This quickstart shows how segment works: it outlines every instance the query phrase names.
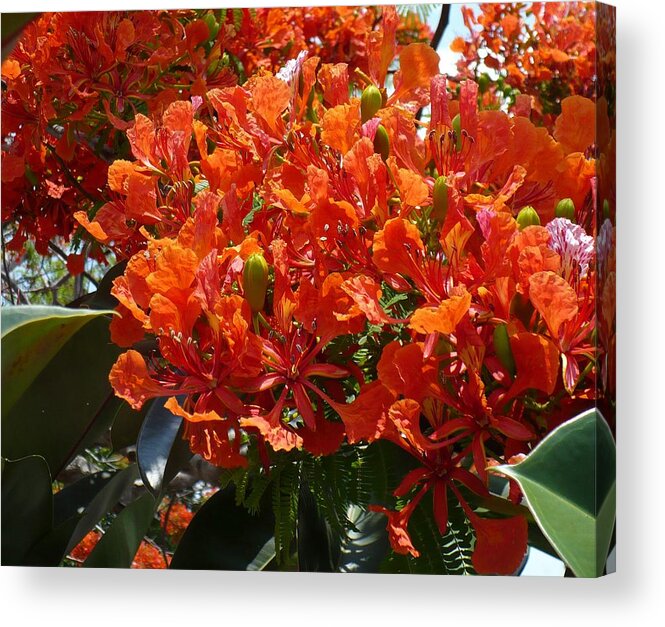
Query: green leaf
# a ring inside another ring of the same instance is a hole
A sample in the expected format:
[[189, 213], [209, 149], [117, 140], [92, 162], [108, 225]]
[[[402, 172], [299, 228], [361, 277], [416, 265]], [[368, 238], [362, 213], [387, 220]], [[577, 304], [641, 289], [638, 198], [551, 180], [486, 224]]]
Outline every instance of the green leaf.
[[30, 456], [14, 461], [5, 461], [2, 471], [2, 521], [1, 560], [3, 565], [23, 565], [30, 550], [40, 539], [51, 530], [53, 517], [51, 479], [48, 466], [43, 458], [38, 456]]
[[[11, 409], [2, 411], [2, 456], [11, 459], [37, 454], [45, 457], [54, 479], [79, 451], [99, 438], [108, 426], [108, 408], [116, 402], [108, 377], [109, 370], [121, 351], [109, 342], [108, 319], [98, 315], [80, 328], [57, 352], [46, 365], [32, 363], [41, 360], [41, 356], [27, 347], [15, 346], [15, 353], [23, 355], [23, 359], [33, 367], [42, 369]], [[3, 337], [3, 372], [4, 376], [5, 340], [21, 332], [21, 325]], [[3, 378], [3, 404], [5, 392], [13, 384]]]
[[562, 559], [578, 577], [596, 577], [602, 575], [608, 552], [615, 520], [615, 497], [616, 453], [614, 441], [609, 427], [597, 409], [592, 409], [563, 424], [553, 431], [520, 464], [499, 466], [494, 469], [517, 481], [521, 488], [528, 506], [542, 531]]
[[113, 450], [118, 451], [135, 445], [142, 425], [143, 420], [151, 406], [151, 403], [147, 403], [139, 410], [134, 410], [125, 400], [117, 399], [117, 404], [109, 408], [112, 412], [111, 441]]
[[272, 504], [275, 522], [274, 531], [274, 539], [277, 562], [282, 565], [287, 564], [292, 556], [292, 544], [295, 537], [298, 515], [298, 507], [300, 487], [300, 474], [301, 466], [299, 462], [295, 461], [272, 469]]
[[95, 496], [86, 508], [70, 537], [66, 550], [68, 554], [85, 536], [119, 501], [123, 494], [134, 482], [138, 477], [137, 465], [133, 464], [127, 468], [115, 474]]
[[209, 499], [197, 513], [188, 526], [174, 554], [170, 567], [176, 569], [213, 570], [263, 570], [275, 556], [274, 527], [274, 518], [268, 502], [265, 500], [259, 512], [252, 516], [245, 507], [236, 504], [234, 489], [226, 489], [218, 492]]
[[157, 496], [161, 491], [168, 460], [174, 447], [178, 440], [182, 422], [182, 418], [174, 415], [164, 407], [165, 399], [156, 399], [152, 404], [143, 421], [137, 440], [137, 460], [140, 474], [144, 484], [153, 495]]
[[140, 545], [154, 517], [156, 503], [152, 495], [147, 492], [122, 510], [96, 545], [82, 566], [89, 568], [129, 568]]
[[0, 312], [2, 327], [2, 379], [3, 383], [2, 410], [3, 415], [12, 408], [32, 383], [63, 346], [81, 327], [99, 315], [113, 313], [108, 311], [73, 310], [60, 307], [34, 306], [2, 307]]

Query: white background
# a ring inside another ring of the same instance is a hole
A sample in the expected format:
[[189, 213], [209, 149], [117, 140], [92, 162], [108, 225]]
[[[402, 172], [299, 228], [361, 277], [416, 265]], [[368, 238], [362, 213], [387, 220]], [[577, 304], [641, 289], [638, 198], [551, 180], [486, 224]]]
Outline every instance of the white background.
[[[619, 159], [618, 163], [619, 327], [618, 496], [618, 574], [598, 580], [531, 578], [479, 578], [210, 572], [92, 571], [76, 569], [44, 569], [0, 568], [0, 614], [5, 624], [30, 625], [193, 625], [197, 623], [257, 625], [407, 625], [492, 625], [648, 625], [665, 624], [664, 536], [663, 437], [665, 382], [665, 301], [665, 231], [663, 227], [665, 208], [665, 117], [663, 45], [665, 41], [665, 4], [660, 0], [617, 0]], [[115, 0], [93, 5], [94, 9], [212, 7], [211, 2], [186, 0], [134, 1]], [[47, 2], [25, 0], [17, 3], [2, 2], [3, 10], [93, 9], [79, 0]], [[248, 2], [224, 2], [225, 6], [247, 6]], [[261, 2], [265, 5], [289, 3]]]

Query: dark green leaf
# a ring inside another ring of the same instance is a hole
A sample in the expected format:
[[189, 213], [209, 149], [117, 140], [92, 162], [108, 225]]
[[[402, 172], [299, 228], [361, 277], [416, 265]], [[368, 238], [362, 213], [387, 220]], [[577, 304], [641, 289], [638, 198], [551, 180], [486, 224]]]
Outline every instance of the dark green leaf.
[[129, 568], [140, 545], [153, 519], [156, 505], [155, 500], [151, 494], [146, 492], [122, 510], [99, 541], [83, 564], [87, 568]]
[[1, 25], [2, 58], [3, 62], [10, 53], [18, 40], [24, 28], [34, 19], [38, 17], [39, 13], [4, 13], [3, 11]]
[[54, 525], [58, 526], [74, 516], [81, 515], [97, 495], [110, 481], [115, 476], [114, 473], [107, 471], [103, 471], [85, 476], [74, 483], [64, 488], [55, 494], [53, 498], [54, 514]]
[[126, 260], [111, 267], [101, 279], [95, 291], [85, 295], [76, 301], [69, 304], [69, 307], [84, 307], [97, 310], [100, 309], [112, 309], [116, 307], [118, 303], [117, 299], [110, 294], [114, 279], [123, 274], [127, 264]]
[[137, 445], [137, 460], [140, 472], [144, 485], [156, 496], [160, 493], [168, 460], [175, 442], [177, 442], [182, 421], [181, 417], [176, 416], [164, 407], [165, 399], [155, 399], [147, 413], [138, 436]]
[[5, 461], [2, 472], [2, 539], [1, 543], [2, 551], [1, 560], [3, 565], [23, 565], [30, 550], [40, 539], [51, 530], [53, 518], [51, 480], [48, 466], [44, 458], [37, 456], [30, 456], [14, 461]]
[[516, 480], [521, 487], [528, 505], [544, 534], [563, 560], [578, 577], [593, 577], [602, 575], [606, 560], [615, 520], [615, 444], [609, 427], [599, 412], [593, 409], [561, 425], [551, 433], [521, 463], [510, 466], [500, 466], [494, 469]]
[[113, 411], [112, 416], [111, 439], [113, 450], [118, 451], [136, 444], [143, 420], [150, 407], [150, 403], [146, 403], [139, 411], [132, 409], [126, 401], [117, 398], [117, 404], [110, 408]]
[[252, 515], [242, 506], [237, 506], [233, 489], [225, 489], [212, 496], [197, 513], [189, 525], [174, 554], [170, 567], [176, 569], [217, 570], [262, 570], [275, 556], [274, 532], [274, 517], [267, 502], [256, 515]]
[[0, 313], [2, 324], [2, 380], [3, 384], [2, 405], [3, 415], [11, 409], [63, 346], [78, 330], [97, 316], [113, 312], [103, 311], [75, 310], [59, 307], [35, 306], [2, 307]]
[[[54, 479], [79, 450], [100, 436], [109, 423], [102, 419], [108, 412], [108, 406], [116, 402], [108, 378], [109, 371], [120, 351], [109, 342], [108, 319], [99, 316], [83, 327], [70, 338], [33, 381], [27, 390], [10, 410], [2, 412], [2, 456], [12, 459], [37, 454], [45, 457]], [[33, 354], [25, 353], [26, 360], [33, 360]], [[8, 382], [3, 379], [3, 397]]]
[[66, 554], [66, 549], [72, 534], [80, 518], [80, 515], [75, 515], [53, 528], [34, 545], [26, 557], [25, 561], [25, 565], [34, 566], [44, 566], [51, 567], [60, 565]]
[[87, 507], [70, 538], [66, 551], [68, 554], [85, 536], [119, 501], [123, 494], [134, 482], [138, 477], [137, 465], [133, 464], [127, 468], [115, 474], [104, 487], [100, 490]]

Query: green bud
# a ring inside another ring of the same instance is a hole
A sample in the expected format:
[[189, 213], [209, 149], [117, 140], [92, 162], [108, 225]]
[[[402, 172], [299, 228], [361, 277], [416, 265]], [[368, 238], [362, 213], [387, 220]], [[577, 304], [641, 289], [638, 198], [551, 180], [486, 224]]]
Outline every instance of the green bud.
[[604, 199], [602, 207], [603, 211], [603, 218], [606, 219], [610, 219], [610, 207], [608, 199]]
[[215, 17], [212, 13], [207, 13], [203, 19], [208, 27], [209, 31], [209, 38], [210, 40], [214, 39], [217, 35], [219, 31], [220, 27]]
[[435, 348], [434, 354], [438, 356], [450, 354], [454, 349], [453, 345], [444, 337], [440, 336]]
[[555, 209], [555, 213], [556, 217], [561, 218], [566, 218], [573, 222], [575, 221], [575, 206], [573, 200], [570, 198], [564, 198], [559, 201]]
[[363, 92], [361, 98], [361, 119], [363, 124], [373, 117], [382, 106], [382, 96], [380, 91], [375, 85], [369, 85]]
[[460, 151], [462, 147], [462, 139], [461, 118], [459, 113], [452, 120], [452, 128], [455, 133], [456, 137], [456, 150]]
[[383, 160], [386, 161], [388, 159], [390, 152], [390, 141], [386, 130], [383, 125], [379, 125], [376, 130], [374, 141], [374, 149], [376, 153], [380, 154]]
[[219, 58], [214, 59], [209, 65], [207, 69], [207, 76], [213, 76], [219, 66], [221, 59], [221, 57], [217, 57]]
[[269, 269], [266, 261], [262, 254], [258, 253], [253, 253], [245, 262], [243, 273], [243, 285], [245, 297], [249, 304], [253, 313], [261, 311], [264, 307], [269, 275]]
[[534, 311], [533, 306], [528, 298], [518, 293], [516, 293], [511, 301], [510, 308], [510, 315], [518, 319], [528, 328], [530, 325], [530, 319]]
[[443, 223], [446, 217], [448, 208], [448, 188], [446, 176], [439, 176], [435, 182], [433, 190], [433, 203], [432, 218]]
[[482, 95], [487, 91], [489, 87], [490, 81], [488, 74], [484, 73], [478, 77], [478, 82], [479, 91]]
[[513, 377], [515, 376], [516, 368], [507, 330], [506, 324], [501, 324], [494, 328], [493, 339], [494, 349], [499, 359]]
[[39, 180], [29, 165], [25, 164], [25, 175], [26, 179], [30, 182], [33, 187], [37, 187], [39, 184]]
[[535, 209], [531, 206], [525, 206], [519, 212], [516, 219], [520, 230], [522, 230], [528, 226], [539, 225], [541, 224], [538, 214]]

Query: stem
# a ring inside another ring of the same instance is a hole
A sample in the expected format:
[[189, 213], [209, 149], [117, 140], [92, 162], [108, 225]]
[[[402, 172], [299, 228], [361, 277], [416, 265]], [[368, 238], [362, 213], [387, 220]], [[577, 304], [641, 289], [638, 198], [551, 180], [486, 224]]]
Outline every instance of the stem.
[[430, 44], [432, 48], [436, 51], [444, 34], [449, 22], [450, 10], [450, 4], [442, 4], [440, 18]]

